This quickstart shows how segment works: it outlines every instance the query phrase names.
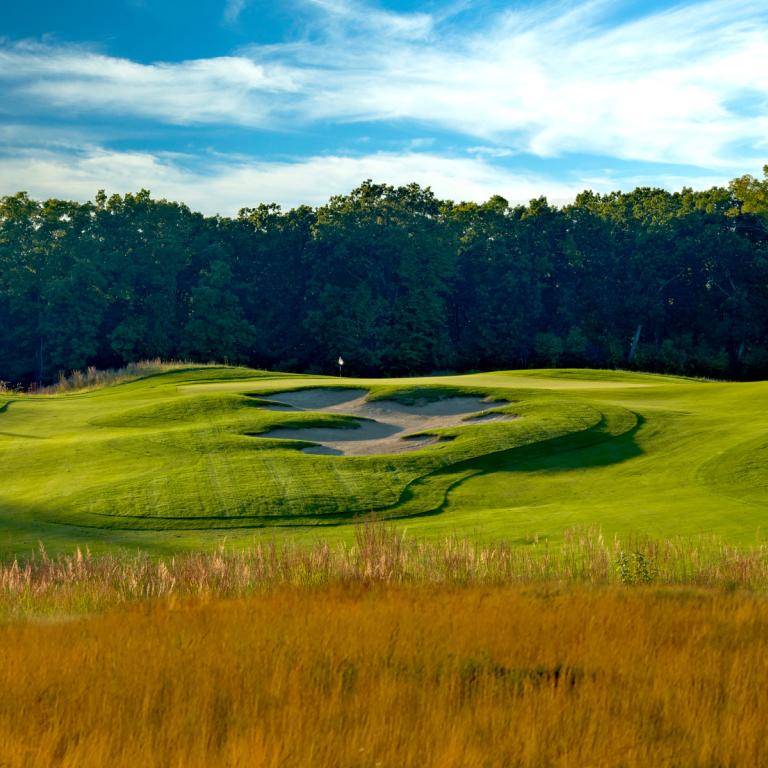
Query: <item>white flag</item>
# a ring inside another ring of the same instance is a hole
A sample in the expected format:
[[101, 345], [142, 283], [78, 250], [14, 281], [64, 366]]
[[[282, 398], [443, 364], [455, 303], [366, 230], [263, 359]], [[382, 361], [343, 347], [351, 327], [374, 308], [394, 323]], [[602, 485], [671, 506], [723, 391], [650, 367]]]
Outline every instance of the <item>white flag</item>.
[[340, 358], [339, 356], [338, 360], [338, 364], [339, 366], [343, 366], [344, 365], [344, 361], [341, 356]]

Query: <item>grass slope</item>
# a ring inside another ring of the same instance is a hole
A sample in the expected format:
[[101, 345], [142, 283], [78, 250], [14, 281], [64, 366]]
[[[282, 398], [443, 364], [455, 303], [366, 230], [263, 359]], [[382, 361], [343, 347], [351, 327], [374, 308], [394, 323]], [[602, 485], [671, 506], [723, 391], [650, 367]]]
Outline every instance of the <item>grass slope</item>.
[[[632, 373], [575, 370], [504, 372], [445, 377], [374, 380], [302, 376], [220, 367], [180, 369], [85, 393], [38, 396], [0, 395], [0, 552], [28, 551], [40, 539], [53, 550], [85, 542], [97, 549], [116, 545], [170, 551], [286, 535], [300, 539], [347, 538], [352, 520], [370, 513], [421, 535], [469, 534], [482, 538], [558, 537], [575, 525], [600, 525], [607, 534], [637, 532], [666, 536], [713, 532], [737, 543], [753, 540], [768, 518], [768, 383], [717, 383]], [[370, 398], [412, 399], [474, 393], [511, 401], [500, 409], [520, 416], [517, 420], [438, 430], [453, 439], [414, 452], [388, 456], [334, 457], [303, 454], [300, 443], [252, 437], [276, 427], [327, 426], [354, 428], [354, 422], [342, 414], [270, 411], [261, 406], [275, 393], [291, 389], [339, 385], [370, 390]]]

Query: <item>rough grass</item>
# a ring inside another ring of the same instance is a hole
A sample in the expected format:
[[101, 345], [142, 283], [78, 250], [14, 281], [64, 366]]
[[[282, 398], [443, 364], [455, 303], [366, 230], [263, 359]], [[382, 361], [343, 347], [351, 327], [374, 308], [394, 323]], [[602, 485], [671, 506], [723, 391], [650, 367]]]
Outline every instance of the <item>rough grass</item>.
[[[421, 537], [464, 536], [521, 543], [534, 536], [556, 542], [574, 525], [599, 525], [609, 537], [641, 532], [658, 538], [714, 533], [731, 542], [745, 544], [760, 538], [768, 513], [768, 383], [719, 383], [613, 371], [526, 371], [394, 380], [366, 380], [290, 375], [215, 366], [174, 369], [98, 389], [39, 396], [8, 393], [0, 396], [0, 459], [5, 473], [0, 491], [0, 553], [27, 553], [42, 539], [53, 553], [88, 544], [96, 551], [116, 547], [137, 547], [158, 553], [250, 544], [255, 537], [279, 537], [301, 542], [350, 540], [354, 521], [372, 514]], [[455, 439], [396, 456], [336, 457], [306, 455], [297, 450], [304, 443], [251, 437], [281, 426], [346, 426], [343, 415], [275, 412], [258, 407], [277, 392], [297, 388], [341, 385], [369, 390], [373, 398], [391, 397], [405, 401], [451, 394], [479, 394], [511, 401], [503, 410], [520, 416], [515, 421], [470, 425], [438, 431]]]
[[367, 766], [466, 768], [522, 766], [756, 766], [768, 764], [767, 715], [768, 602], [753, 594], [689, 588], [454, 585], [334, 584], [315, 587], [276, 586], [255, 597], [236, 599], [162, 599], [84, 619], [0, 625], [0, 763], [5, 766], [278, 766], [352, 768]]
[[597, 530], [567, 531], [562, 542], [531, 541], [524, 546], [452, 538], [442, 541], [415, 541], [379, 524], [357, 525], [353, 543], [319, 543], [311, 547], [286, 542], [256, 543], [250, 547], [153, 558], [145, 554], [94, 554], [78, 549], [74, 554], [49, 556], [44, 548], [24, 559], [15, 558], [0, 565], [0, 620], [36, 619], [89, 613], [143, 600], [169, 597], [201, 599], [247, 597], [281, 586], [312, 587], [339, 585], [397, 585], [410, 584], [456, 586], [548, 585], [635, 586], [640, 585], [683, 586], [768, 592], [768, 545], [735, 547], [713, 538], [656, 541], [647, 539], [608, 540]]
[[526, 547], [453, 539], [440, 542], [413, 541], [384, 526], [356, 526], [354, 543], [308, 548], [285, 543], [153, 559], [144, 554], [49, 556], [44, 550], [0, 568], [0, 766], [295, 766], [299, 768], [561, 766], [757, 766], [768, 760], [764, 729], [768, 708], [768, 547], [736, 548], [713, 539], [608, 541], [597, 531], [570, 531], [558, 545], [533, 541]]
[[196, 368], [201, 366], [190, 362], [178, 361], [164, 361], [156, 357], [155, 359], [139, 361], [118, 369], [101, 369], [91, 366], [84, 370], [74, 370], [69, 372], [61, 371], [55, 384], [34, 388], [34, 394], [60, 394], [85, 391], [110, 386], [169, 371], [183, 369]]

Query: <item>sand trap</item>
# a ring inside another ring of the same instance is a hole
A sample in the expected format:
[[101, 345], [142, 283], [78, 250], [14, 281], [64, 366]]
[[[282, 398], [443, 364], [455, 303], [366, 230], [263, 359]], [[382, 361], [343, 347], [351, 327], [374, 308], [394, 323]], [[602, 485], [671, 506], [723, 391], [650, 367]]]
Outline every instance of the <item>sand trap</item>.
[[292, 409], [314, 411], [332, 410], [345, 403], [367, 397], [368, 392], [364, 389], [318, 388], [290, 392], [272, 393], [268, 395], [258, 396], [276, 403], [280, 406], [288, 406]]
[[509, 421], [517, 417], [512, 414], [484, 413], [487, 409], [510, 404], [505, 400], [489, 401], [479, 397], [456, 396], [437, 400], [422, 400], [409, 405], [389, 400], [367, 401], [367, 390], [316, 388], [293, 392], [271, 393], [266, 397], [274, 403], [264, 407], [270, 410], [343, 413], [359, 419], [359, 428], [277, 428], [256, 436], [313, 442], [319, 445], [303, 448], [304, 453], [331, 455], [367, 455], [390, 454], [415, 450], [451, 439], [421, 433], [437, 429], [481, 422]]

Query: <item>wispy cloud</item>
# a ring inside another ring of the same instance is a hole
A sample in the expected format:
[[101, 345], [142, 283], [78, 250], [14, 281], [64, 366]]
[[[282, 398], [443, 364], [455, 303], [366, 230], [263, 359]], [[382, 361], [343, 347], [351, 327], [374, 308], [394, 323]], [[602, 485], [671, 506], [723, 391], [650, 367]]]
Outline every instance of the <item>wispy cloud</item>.
[[228, 23], [236, 23], [241, 14], [249, 3], [251, 0], [227, 0], [224, 12], [224, 20]]
[[300, 94], [305, 87], [302, 70], [277, 63], [261, 63], [245, 57], [221, 57], [174, 63], [141, 64], [125, 59], [111, 57], [79, 47], [22, 44], [0, 50], [0, 81], [4, 80], [15, 100], [7, 105], [8, 110], [16, 109], [22, 113], [36, 109], [49, 110], [53, 107], [65, 107], [122, 116], [127, 114], [177, 124], [202, 123], [233, 123], [257, 127], [274, 124], [278, 114], [286, 110], [285, 95]]
[[[243, 194], [253, 188], [255, 199], [316, 202], [369, 176], [388, 181], [421, 180], [451, 197], [477, 199], [497, 192], [518, 200], [544, 192], [559, 200], [578, 190], [576, 182], [547, 180], [543, 174], [514, 174], [507, 169], [515, 156], [553, 157], [591, 155], [611, 160], [695, 166], [712, 170], [713, 180], [761, 167], [768, 154], [768, 30], [768, 8], [751, 0], [688, 0], [667, 9], [644, 13], [636, 0], [552, 0], [474, 16], [472, 26], [454, 22], [453, 14], [468, 7], [460, 2], [439, 13], [398, 13], [358, 0], [292, 0], [305, 27], [293, 41], [244, 48], [230, 56], [148, 64], [111, 56], [91, 48], [52, 44], [0, 42], [0, 109], [8, 122], [20, 125], [55, 113], [61, 135], [80, 127], [88, 115], [98, 115], [118, 139], [124, 117], [158, 126], [231, 126], [271, 131], [315, 131], [361, 123], [359, 135], [374, 135], [377, 123], [402, 127], [402, 151], [386, 153], [373, 141], [365, 159], [337, 151], [279, 163], [201, 160], [198, 172], [187, 171], [169, 155], [109, 152], [106, 137], [83, 141], [79, 152], [29, 147], [0, 161], [4, 190], [11, 186], [89, 196], [100, 185], [124, 190], [140, 184], [194, 202], [196, 180], [229, 212], [245, 202]], [[445, 151], [423, 140], [423, 130], [448, 133], [469, 149]], [[223, 10], [225, 19], [235, 22], [249, 0], [228, 0]], [[610, 173], [588, 181], [616, 187], [622, 178]], [[631, 5], [636, 12], [617, 22], [617, 9]], [[0, 144], [26, 146], [0, 133]]]
[[[549, 4], [495, 14], [483, 28], [469, 35], [424, 13], [400, 14], [367, 7], [351, 0], [303, 0], [321, 16], [313, 22], [320, 35], [298, 42], [256, 47], [230, 57], [146, 65], [78, 49], [49, 46], [6, 46], [0, 54], [0, 72], [21, 108], [55, 106], [151, 118], [175, 124], [220, 123], [276, 129], [319, 122], [418, 121], [521, 152], [547, 157], [570, 152], [590, 152], [628, 159], [696, 164], [711, 167], [758, 162], [766, 149], [768, 118], [764, 112], [742, 112], [736, 106], [748, 72], [751, 93], [768, 101], [768, 68], [756, 65], [768, 60], [768, 11], [751, 0], [714, 0], [686, 4], [618, 25], [606, 24], [605, 13], [617, 4], [600, 1]], [[245, 0], [231, 0], [226, 12], [235, 18]]]
[[401, 40], [420, 41], [430, 39], [435, 25], [435, 16], [423, 12], [399, 13], [389, 11], [354, 0], [303, 0], [304, 5], [314, 8], [323, 14], [315, 21], [315, 25], [322, 27], [326, 33], [333, 32], [348, 40], [352, 37], [372, 32], [380, 39], [390, 39], [394, 37]]

